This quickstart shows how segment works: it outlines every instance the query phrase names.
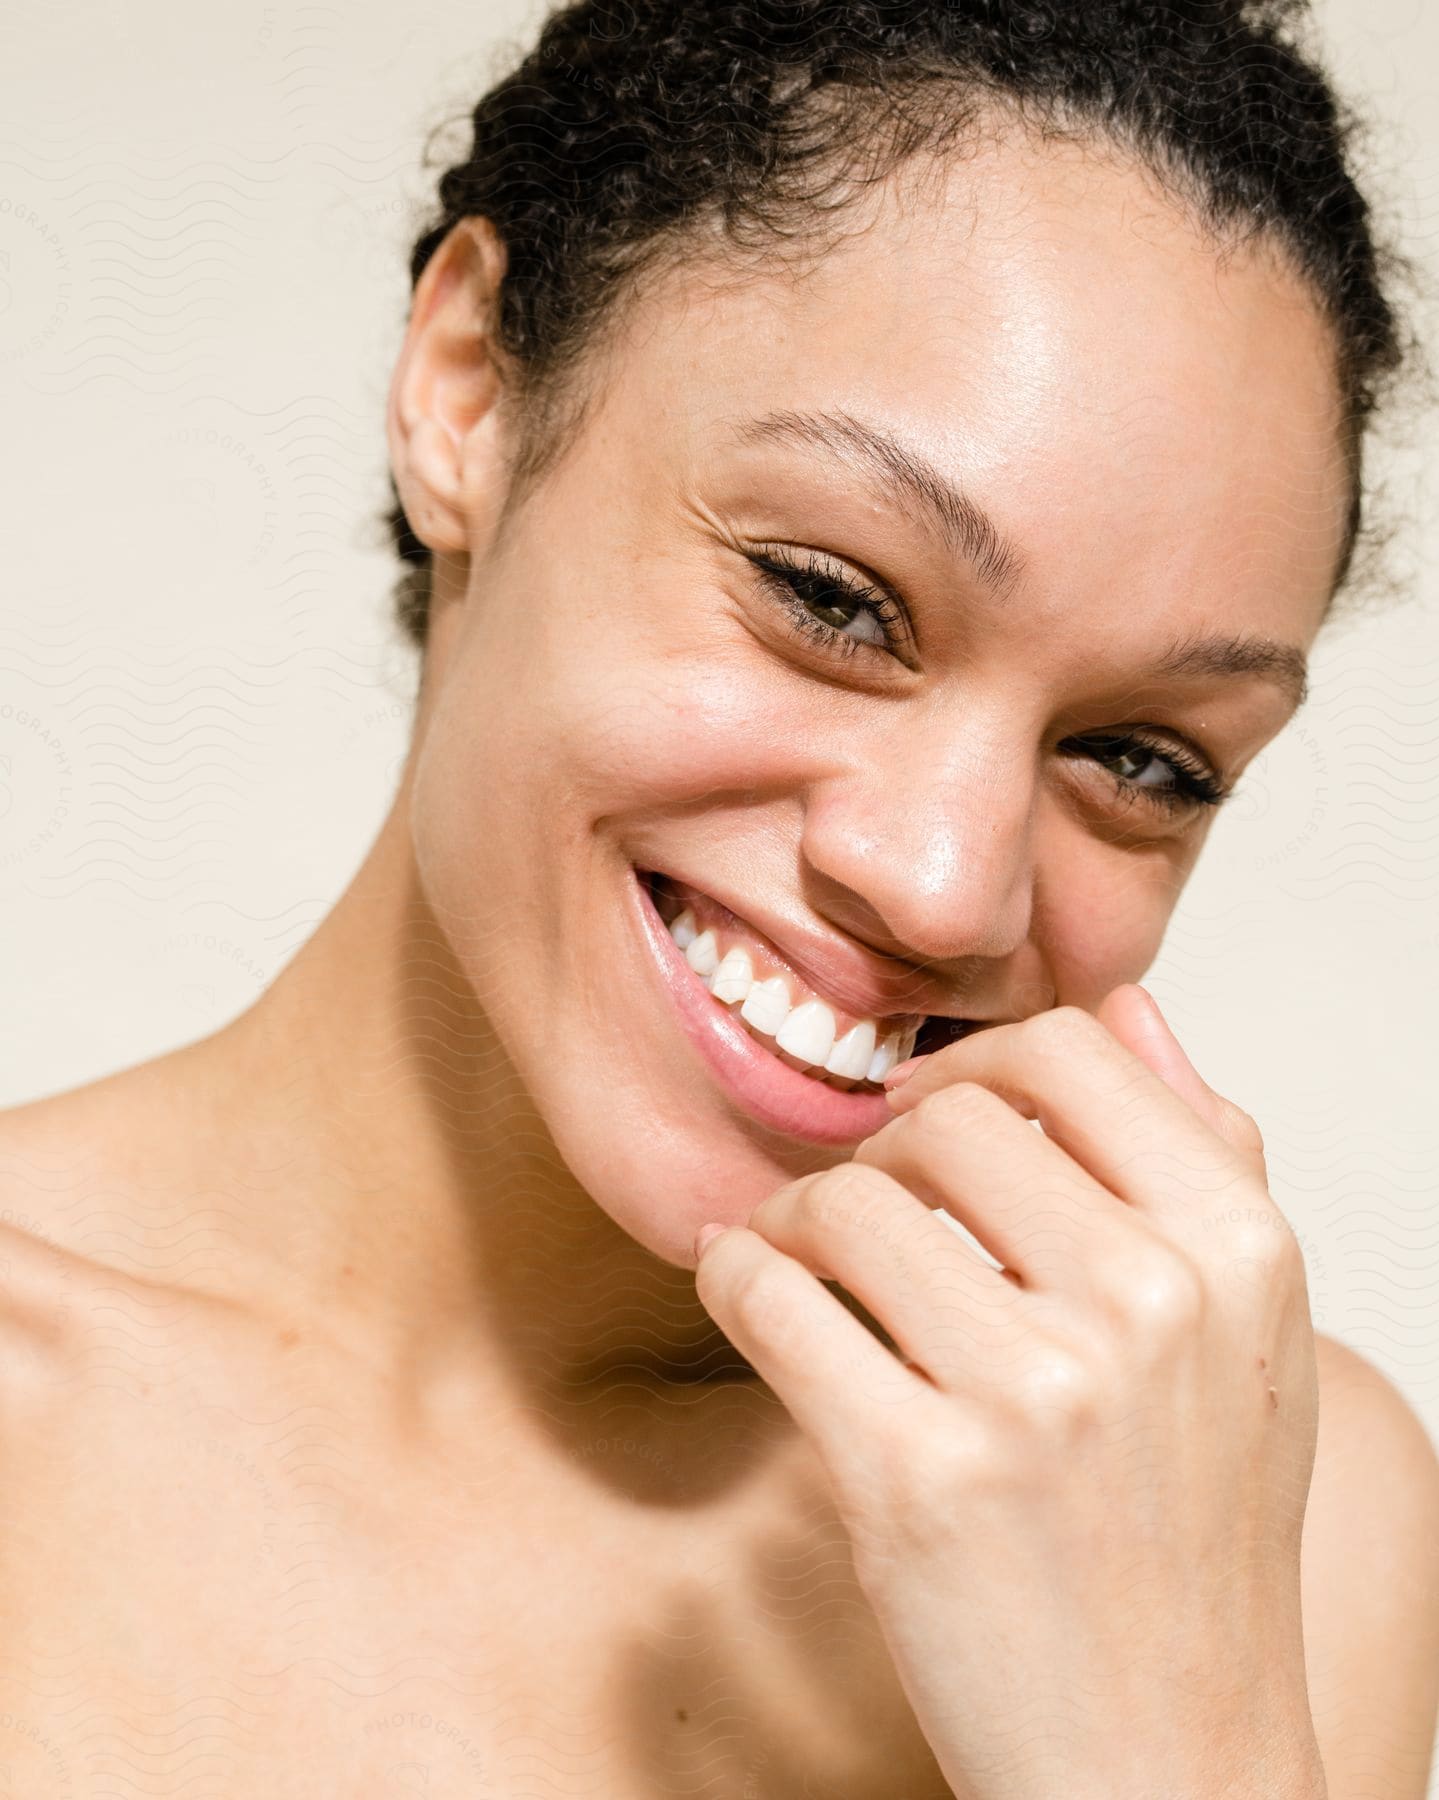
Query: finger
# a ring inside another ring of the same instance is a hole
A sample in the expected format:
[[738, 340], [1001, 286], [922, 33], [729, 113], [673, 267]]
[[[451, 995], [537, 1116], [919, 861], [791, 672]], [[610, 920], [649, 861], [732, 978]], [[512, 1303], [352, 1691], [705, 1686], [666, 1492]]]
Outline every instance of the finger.
[[1197, 1203], [1217, 1203], [1255, 1175], [1253, 1156], [1203, 1118], [1183, 1096], [1094, 1015], [1063, 1005], [1020, 1022], [979, 1031], [933, 1053], [889, 1099], [897, 1116], [905, 1115], [935, 1090], [963, 1080], [985, 1085], [1042, 1125], [1043, 1132], [1114, 1195], [1161, 1218], [1192, 1218]]
[[696, 1273], [697, 1296], [723, 1332], [772, 1389], [834, 1473], [849, 1467], [856, 1451], [873, 1455], [873, 1437], [892, 1407], [897, 1409], [932, 1391], [921, 1375], [904, 1366], [807, 1268], [752, 1229], [732, 1225], [711, 1238], [700, 1252]]
[[1189, 1103], [1197, 1115], [1243, 1153], [1263, 1152], [1263, 1139], [1253, 1119], [1233, 1102], [1216, 1092], [1199, 1074], [1178, 1041], [1153, 996], [1141, 986], [1130, 983], [1113, 989], [1096, 1010], [1096, 1016]]
[[1088, 1272], [1095, 1255], [1119, 1261], [1136, 1224], [1132, 1210], [988, 1086], [965, 1080], [937, 1089], [856, 1148], [853, 1163], [876, 1166], [928, 1205], [941, 1207], [963, 1225], [1010, 1273], [1024, 1288], [1085, 1292], [1092, 1286]]
[[749, 1215], [748, 1228], [810, 1269], [842, 1284], [866, 1309], [904, 1355], [938, 1382], [942, 1367], [952, 1366], [957, 1352], [974, 1349], [994, 1327], [1015, 1324], [1020, 1303], [1018, 1283], [980, 1255], [914, 1193], [869, 1158], [876, 1142], [871, 1138], [848, 1164], [788, 1184], [761, 1201]]

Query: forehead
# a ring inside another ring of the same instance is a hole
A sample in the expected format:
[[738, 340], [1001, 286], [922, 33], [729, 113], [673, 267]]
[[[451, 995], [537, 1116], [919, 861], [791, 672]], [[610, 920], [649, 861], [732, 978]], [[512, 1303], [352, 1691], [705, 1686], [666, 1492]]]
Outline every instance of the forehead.
[[1113, 589], [1118, 565], [1135, 595], [1230, 598], [1239, 584], [1248, 621], [1304, 637], [1318, 627], [1341, 549], [1349, 480], [1342, 453], [1335, 339], [1307, 288], [1263, 239], [1221, 253], [1123, 152], [1009, 132], [941, 162], [904, 168], [855, 204], [841, 241], [801, 268], [751, 263], [731, 274], [701, 258], [653, 282], [633, 303], [605, 410], [618, 407], [654, 456], [729, 456], [729, 425], [781, 409], [848, 412], [883, 426], [970, 489], [1029, 553], [1032, 605], [1065, 604]]

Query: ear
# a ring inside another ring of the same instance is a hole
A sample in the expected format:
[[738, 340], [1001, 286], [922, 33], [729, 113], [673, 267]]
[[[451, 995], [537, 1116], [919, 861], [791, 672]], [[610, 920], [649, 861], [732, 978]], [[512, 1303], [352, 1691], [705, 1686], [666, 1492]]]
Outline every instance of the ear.
[[415, 534], [440, 558], [471, 553], [501, 510], [504, 466], [500, 450], [501, 365], [491, 336], [507, 260], [505, 248], [489, 219], [467, 216], [456, 223], [428, 261], [413, 294], [407, 334], [391, 380], [386, 423], [389, 453], [398, 495]]

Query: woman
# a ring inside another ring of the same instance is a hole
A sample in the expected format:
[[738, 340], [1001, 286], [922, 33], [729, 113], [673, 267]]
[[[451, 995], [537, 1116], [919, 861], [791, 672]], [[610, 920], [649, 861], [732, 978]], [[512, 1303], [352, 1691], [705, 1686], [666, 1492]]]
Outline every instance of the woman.
[[8, 1455], [6, 1757], [17, 1794], [642, 1796], [1404, 1796], [1424, 1793], [1439, 1669], [1438, 1467], [1414, 1415], [1373, 1368], [1311, 1329], [1296, 1239], [1268, 1193], [1259, 1127], [1197, 1075], [1138, 982], [1219, 805], [1303, 697], [1305, 659], [1361, 547], [1363, 430], [1403, 348], [1332, 96], [1274, 5], [592, 2], [552, 15], [530, 57], [479, 103], [473, 156], [443, 177], [387, 410], [406, 624], [424, 657], [415, 736], [392, 811], [350, 889], [256, 1006], [206, 1040], [5, 1117]]

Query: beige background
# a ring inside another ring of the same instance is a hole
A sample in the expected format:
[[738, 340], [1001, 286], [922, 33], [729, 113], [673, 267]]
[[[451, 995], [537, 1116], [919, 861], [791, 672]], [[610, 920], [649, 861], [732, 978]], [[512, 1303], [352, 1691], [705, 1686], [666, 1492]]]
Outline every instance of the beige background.
[[[388, 618], [391, 560], [372, 520], [385, 497], [383, 407], [408, 295], [406, 252], [434, 180], [420, 165], [427, 129], [466, 112], [540, 16], [534, 5], [216, 3], [13, 0], [0, 31], [0, 443], [5, 589], [0, 619], [1, 1106], [70, 1087], [208, 1032], [248, 1004], [310, 932], [355, 869], [386, 807], [405, 745], [415, 671]], [[1439, 947], [1439, 638], [1434, 595], [1439, 553], [1428, 419], [1392, 464], [1397, 501], [1414, 519], [1397, 559], [1408, 597], [1321, 638], [1311, 699], [1220, 819], [1149, 981], [1200, 1069], [1266, 1127], [1276, 1194], [1305, 1244], [1315, 1320], [1388, 1371], [1439, 1434], [1439, 1239], [1434, 1018]], [[1318, 14], [1342, 83], [1376, 119], [1379, 192], [1407, 247], [1434, 262], [1439, 191], [1439, 14], [1420, 0], [1331, 0]]]

